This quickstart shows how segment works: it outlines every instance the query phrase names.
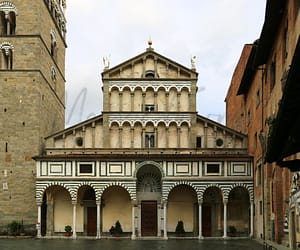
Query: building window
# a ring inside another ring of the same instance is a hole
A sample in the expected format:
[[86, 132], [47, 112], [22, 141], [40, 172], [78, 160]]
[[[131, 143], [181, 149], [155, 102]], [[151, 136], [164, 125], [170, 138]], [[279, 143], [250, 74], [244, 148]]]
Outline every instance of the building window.
[[94, 164], [92, 162], [89, 162], [85, 163], [79, 163], [78, 168], [78, 173], [81, 175], [94, 175]]
[[261, 200], [259, 203], [259, 207], [260, 215], [264, 214], [263, 213], [263, 203]]
[[276, 60], [273, 60], [271, 64], [270, 71], [270, 91], [272, 91], [275, 85], [276, 81]]
[[155, 138], [154, 133], [146, 133], [145, 136], [145, 147], [148, 148], [153, 148], [155, 145]]
[[252, 110], [248, 109], [247, 114], [247, 118], [248, 126], [250, 124], [251, 120], [251, 111]]
[[146, 70], [145, 76], [146, 78], [151, 79], [155, 78], [155, 72], [152, 70], [148, 70], [147, 72]]
[[57, 80], [57, 76], [56, 71], [54, 67], [51, 67], [51, 77], [52, 81], [56, 81]]
[[14, 35], [16, 31], [16, 22], [17, 10], [14, 4], [10, 3], [12, 2], [5, 1], [5, 2], [0, 3], [0, 35]]
[[201, 148], [202, 146], [202, 138], [199, 136], [197, 136], [196, 139], [196, 146], [197, 148]]
[[223, 146], [223, 142], [224, 144], [223, 139], [219, 138], [218, 138], [216, 141], [216, 146], [219, 147]]
[[286, 26], [283, 33], [283, 37], [282, 50], [282, 62], [285, 62], [286, 59], [288, 54], [288, 22], [287, 20]]
[[256, 185], [259, 186], [262, 184], [262, 169], [261, 164], [259, 164], [257, 165], [256, 174]]
[[13, 67], [13, 45], [7, 42], [3, 42], [5, 43], [0, 44], [0, 69], [7, 70], [11, 70]]
[[155, 105], [147, 105], [149, 104], [145, 105], [145, 111], [148, 112], [154, 112], [155, 110]]
[[260, 89], [258, 89], [256, 93], [256, 107], [258, 107], [260, 103]]
[[217, 162], [213, 162], [211, 163], [205, 163], [205, 174], [208, 175], [221, 175], [221, 163]]
[[56, 35], [54, 30], [51, 30], [50, 32], [51, 42], [51, 46], [50, 50], [51, 56], [55, 59], [56, 59], [57, 51], [57, 42]]
[[83, 138], [81, 137], [76, 137], [75, 142], [76, 142], [76, 146], [81, 147], [83, 146]]

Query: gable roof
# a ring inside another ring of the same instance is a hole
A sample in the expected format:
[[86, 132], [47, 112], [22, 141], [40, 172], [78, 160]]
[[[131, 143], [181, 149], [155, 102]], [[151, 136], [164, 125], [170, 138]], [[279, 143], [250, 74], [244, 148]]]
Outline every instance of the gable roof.
[[176, 68], [185, 73], [190, 75], [191, 77], [194, 76], [194, 78], [197, 78], [198, 74], [195, 70], [196, 69], [191, 69], [176, 62], [156, 52], [155, 52], [153, 48], [150, 47], [146, 49], [146, 51], [121, 63], [111, 68], [107, 69], [102, 72], [102, 77], [104, 78], [118, 71], [123, 68], [130, 67], [133, 63], [141, 61], [146, 58], [151, 57], [152, 57], [159, 61], [169, 65], [170, 66]]
[[73, 131], [84, 128], [86, 126], [94, 124], [97, 122], [102, 122], [103, 116], [102, 118], [102, 114], [100, 115], [98, 115], [89, 119], [76, 124], [70, 127], [64, 129], [48, 136], [44, 138], [46, 139], [46, 140], [50, 138], [55, 138], [68, 134], [73, 133]]

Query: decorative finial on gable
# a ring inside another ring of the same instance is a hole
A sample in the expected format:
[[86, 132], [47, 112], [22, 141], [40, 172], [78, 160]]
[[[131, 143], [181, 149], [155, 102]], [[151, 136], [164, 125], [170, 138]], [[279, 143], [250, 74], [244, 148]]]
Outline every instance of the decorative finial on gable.
[[149, 38], [148, 42], [149, 48], [148, 46], [147, 50], [153, 50], [152, 46], [151, 48], [152, 44], [152, 40], [153, 39]]
[[192, 56], [191, 59], [191, 69], [195, 71], [196, 69], [196, 64], [195, 66], [196, 62], [196, 56]]

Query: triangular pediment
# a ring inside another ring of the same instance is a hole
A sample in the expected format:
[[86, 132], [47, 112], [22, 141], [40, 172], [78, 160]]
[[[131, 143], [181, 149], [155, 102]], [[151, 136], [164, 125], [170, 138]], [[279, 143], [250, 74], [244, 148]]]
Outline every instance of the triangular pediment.
[[102, 74], [102, 78], [107, 79], [132, 78], [136, 79], [143, 78], [175, 79], [196, 79], [198, 74], [195, 70], [194, 66], [192, 65], [193, 68], [188, 68], [160, 54], [155, 52], [152, 48], [148, 48], [145, 52], [138, 55], [118, 65], [111, 68], [105, 68]]

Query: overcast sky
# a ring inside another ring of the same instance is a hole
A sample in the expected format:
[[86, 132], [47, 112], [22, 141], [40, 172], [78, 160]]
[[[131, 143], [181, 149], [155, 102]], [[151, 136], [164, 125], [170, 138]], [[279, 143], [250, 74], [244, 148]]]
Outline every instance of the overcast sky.
[[147, 41], [151, 37], [155, 51], [189, 68], [191, 57], [196, 55], [196, 66], [198, 74], [197, 112], [202, 115], [224, 124], [225, 120], [225, 99], [232, 75], [241, 53], [244, 44], [252, 43], [259, 38], [264, 19], [266, 0], [136, 0], [87, 0], [83, 1], [67, 1], [67, 35], [66, 74], [66, 127], [100, 114], [102, 109], [101, 73], [103, 69], [103, 57], [110, 57], [110, 66], [113, 67], [145, 51], [148, 46]]

